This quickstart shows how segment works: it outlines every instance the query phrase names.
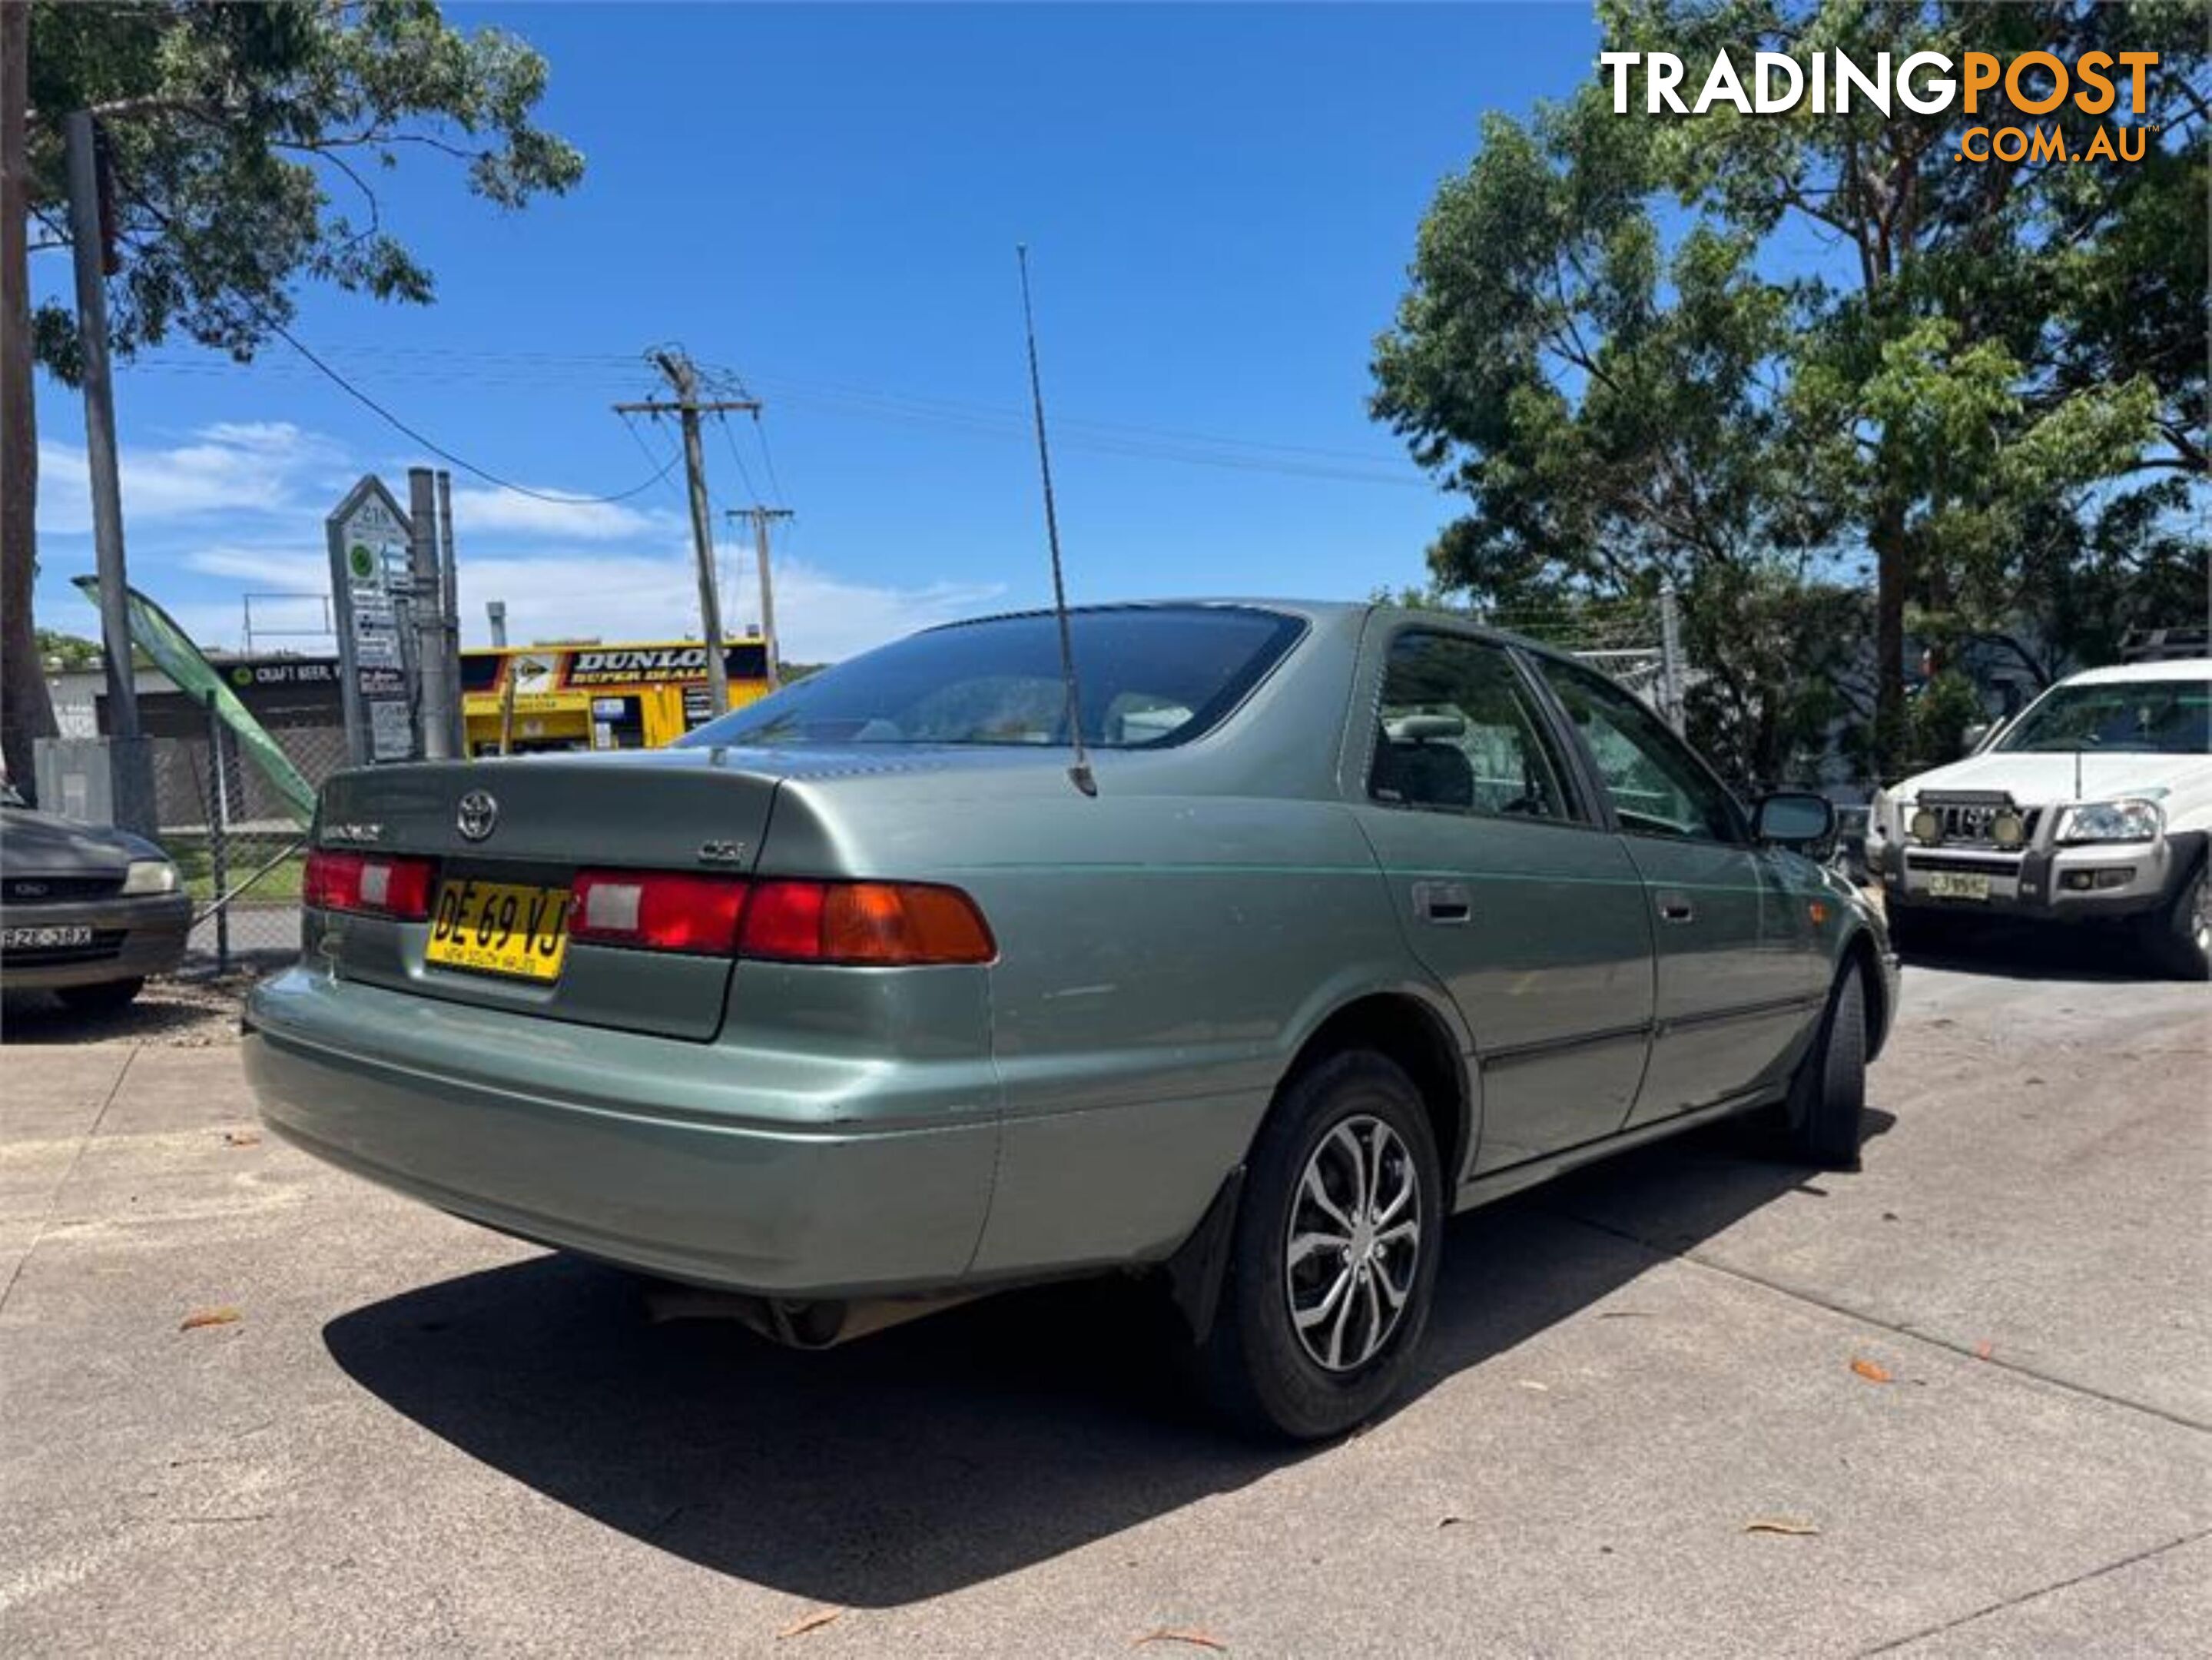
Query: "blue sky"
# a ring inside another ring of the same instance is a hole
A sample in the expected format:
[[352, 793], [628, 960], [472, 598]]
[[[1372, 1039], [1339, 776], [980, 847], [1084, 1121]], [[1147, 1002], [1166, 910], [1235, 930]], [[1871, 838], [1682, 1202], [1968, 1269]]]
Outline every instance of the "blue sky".
[[[1452, 509], [1364, 412], [1370, 341], [1391, 319], [1418, 222], [1439, 179], [1467, 165], [1483, 112], [1564, 94], [1592, 72], [1597, 36], [1586, 7], [451, 7], [458, 21], [511, 28], [545, 52], [552, 75], [543, 119], [586, 154], [580, 190], [507, 216], [467, 196], [455, 172], [424, 154], [387, 177], [384, 216], [436, 271], [440, 299], [427, 310], [310, 291], [295, 331], [439, 443], [496, 472], [550, 491], [617, 491], [650, 475], [674, 435], [618, 421], [607, 406], [653, 390], [641, 351], [665, 341], [742, 375], [767, 405], [761, 429], [709, 430], [708, 469], [718, 509], [779, 496], [799, 513], [779, 558], [779, 617], [790, 657], [836, 657], [944, 617], [1042, 601], [1048, 589], [1026, 397], [1013, 244], [1030, 244], [1072, 597], [1255, 592], [1348, 597], [1421, 577], [1423, 548]], [[325, 587], [321, 516], [357, 474], [430, 460], [276, 343], [248, 368], [175, 341], [118, 376], [132, 577], [211, 644], [240, 644], [241, 593]], [[483, 637], [483, 601], [504, 598], [515, 638], [672, 636], [697, 628], [678, 474], [617, 508], [555, 508], [455, 477], [466, 634]], [[65, 581], [91, 565], [77, 401], [42, 385], [41, 623], [93, 634], [94, 617]], [[750, 562], [731, 546], [726, 618], [753, 617]], [[64, 256], [46, 254], [40, 281], [66, 284]]]

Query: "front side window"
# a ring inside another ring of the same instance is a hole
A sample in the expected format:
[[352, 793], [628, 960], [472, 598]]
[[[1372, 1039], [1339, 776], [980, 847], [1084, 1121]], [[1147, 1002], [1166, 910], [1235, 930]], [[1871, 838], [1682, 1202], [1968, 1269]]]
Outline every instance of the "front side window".
[[1585, 739], [1623, 830], [1634, 834], [1740, 843], [1746, 839], [1741, 814], [1729, 793], [1673, 732], [1638, 701], [1602, 676], [1547, 656], [1536, 659], [1540, 671]]
[[1502, 648], [1462, 636], [1414, 629], [1401, 634], [1392, 644], [1385, 672], [1370, 794], [1378, 802], [1432, 809], [1566, 821], [1577, 816], [1563, 781], [1565, 775], [1529, 689]]
[[2020, 752], [2108, 752], [2203, 755], [2212, 750], [2212, 681], [2178, 679], [2063, 685], [2045, 695], [1999, 740], [1996, 750]]
[[[993, 618], [928, 630], [849, 660], [702, 726], [678, 741], [678, 746], [871, 745], [1066, 745], [1070, 739], [1058, 622], [1050, 612]], [[1295, 617], [1249, 607], [1176, 605], [1105, 608], [1070, 613], [1085, 740], [1096, 749], [1168, 748], [1198, 736], [1225, 716], [1297, 640], [1304, 626]]]

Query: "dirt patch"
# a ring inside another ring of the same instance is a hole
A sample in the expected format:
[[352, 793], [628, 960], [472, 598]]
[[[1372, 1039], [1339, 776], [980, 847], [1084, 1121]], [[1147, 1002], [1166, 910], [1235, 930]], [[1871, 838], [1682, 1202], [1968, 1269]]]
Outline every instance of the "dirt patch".
[[246, 992], [258, 976], [252, 973], [235, 973], [220, 979], [211, 976], [152, 979], [130, 1006], [110, 1013], [91, 1014], [71, 1011], [50, 993], [27, 991], [6, 993], [0, 1000], [0, 1041], [9, 1044], [52, 1044], [115, 1042], [193, 1048], [230, 1045], [238, 1042], [240, 1013]]

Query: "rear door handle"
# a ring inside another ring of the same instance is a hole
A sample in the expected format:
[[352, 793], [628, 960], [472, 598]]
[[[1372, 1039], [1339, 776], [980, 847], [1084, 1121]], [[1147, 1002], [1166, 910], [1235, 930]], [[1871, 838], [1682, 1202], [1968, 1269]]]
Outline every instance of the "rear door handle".
[[1694, 921], [1694, 909], [1688, 896], [1679, 891], [1667, 891], [1656, 895], [1656, 903], [1662, 920], [1672, 923], [1687, 923]]
[[1460, 883], [1425, 881], [1413, 884], [1413, 893], [1416, 914], [1425, 921], [1443, 926], [1464, 925], [1471, 919], [1471, 903], [1467, 888]]

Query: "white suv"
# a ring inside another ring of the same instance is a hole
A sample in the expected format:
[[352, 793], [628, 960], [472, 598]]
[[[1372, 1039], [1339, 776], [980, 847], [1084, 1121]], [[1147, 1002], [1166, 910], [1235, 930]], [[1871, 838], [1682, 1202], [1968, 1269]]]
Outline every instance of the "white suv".
[[1996, 912], [2060, 921], [2126, 917], [2152, 958], [2172, 971], [2196, 980], [2212, 976], [2212, 897], [2208, 897], [2206, 846], [2212, 826], [2212, 659], [2201, 658], [2095, 669], [2059, 683], [2007, 725], [1985, 736], [1968, 758], [1908, 778], [1875, 796], [1869, 814], [1867, 860], [1883, 886], [1892, 938], [1901, 952], [1924, 945], [1958, 915]]

